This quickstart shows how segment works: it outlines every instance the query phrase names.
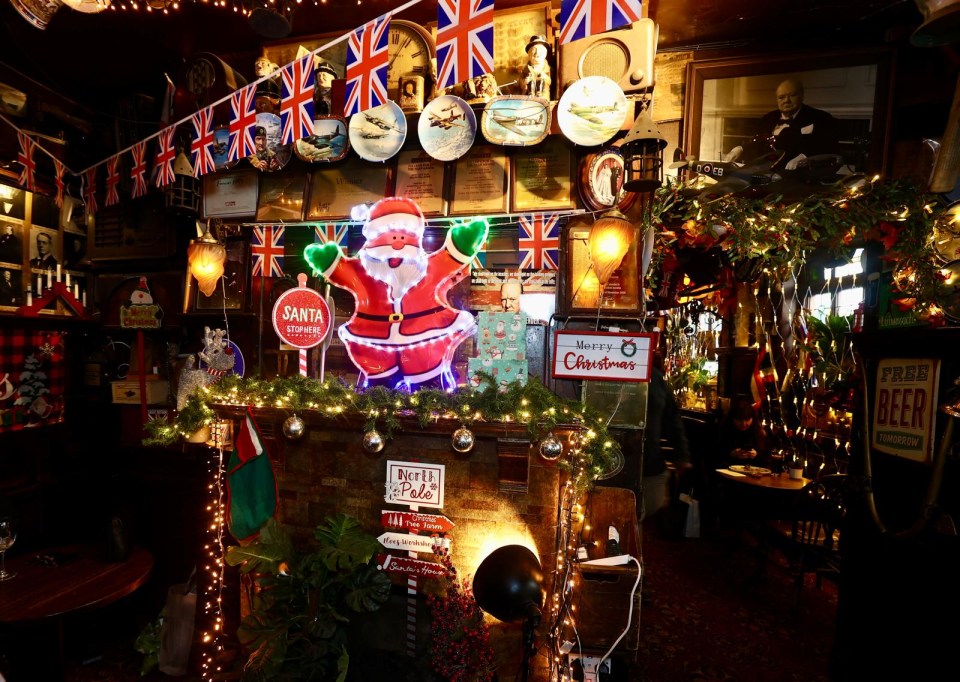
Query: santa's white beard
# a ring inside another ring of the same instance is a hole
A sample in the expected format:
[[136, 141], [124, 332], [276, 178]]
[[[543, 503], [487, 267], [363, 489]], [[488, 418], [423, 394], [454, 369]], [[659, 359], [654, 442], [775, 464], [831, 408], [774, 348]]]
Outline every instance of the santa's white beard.
[[403, 262], [396, 267], [391, 267], [388, 261], [382, 261], [372, 258], [365, 250], [361, 250], [360, 257], [364, 268], [371, 277], [390, 286], [390, 297], [395, 300], [402, 297], [408, 290], [423, 278], [426, 270], [426, 259], [420, 251], [416, 260], [405, 257]]

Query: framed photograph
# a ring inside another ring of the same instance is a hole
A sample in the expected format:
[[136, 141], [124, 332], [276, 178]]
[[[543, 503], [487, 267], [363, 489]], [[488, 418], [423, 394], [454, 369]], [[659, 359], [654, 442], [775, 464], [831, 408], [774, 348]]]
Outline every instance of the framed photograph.
[[188, 272], [185, 279], [184, 312], [189, 313], [226, 311], [245, 312], [249, 301], [250, 269], [249, 239], [245, 238], [230, 238], [225, 241], [226, 255], [223, 278], [212, 295], [208, 298], [200, 291], [196, 281]]
[[258, 195], [258, 172], [252, 168], [226, 173], [207, 174], [203, 178], [203, 214], [205, 218], [234, 218], [254, 215], [257, 211]]
[[453, 187], [450, 209], [450, 215], [472, 215], [488, 213], [507, 213], [509, 209], [509, 163], [505, 151], [498, 147], [478, 145], [474, 145], [468, 153], [455, 162]]
[[[528, 58], [525, 48], [532, 35], [544, 35], [549, 43], [553, 43], [551, 16], [551, 3], [538, 4], [494, 12], [493, 24], [494, 28], [494, 76], [498, 84], [502, 86], [512, 82], [518, 82], [512, 88], [514, 93], [520, 93], [519, 78]], [[551, 53], [546, 57], [549, 63], [556, 64], [556, 55]]]
[[36, 193], [31, 193], [31, 216], [30, 220], [31, 224], [56, 229], [59, 227], [60, 217], [60, 209], [56, 204], [54, 196], [48, 196]]
[[572, 188], [573, 162], [570, 148], [560, 136], [555, 136], [535, 147], [517, 150], [512, 159], [513, 167], [512, 177], [513, 181], [512, 206], [513, 212], [522, 212], [532, 210], [550, 210], [574, 208]]
[[0, 263], [11, 264], [21, 266], [24, 260], [23, 247], [24, 226], [21, 221], [8, 219], [0, 218]]
[[85, 235], [80, 235], [69, 233], [63, 233], [63, 240], [64, 244], [63, 253], [63, 263], [66, 268], [74, 268], [81, 264], [86, 255], [87, 239]]
[[[335, 32], [303, 36], [293, 40], [289, 39], [264, 43], [262, 47], [262, 55], [281, 67], [285, 66], [295, 60], [301, 47], [308, 51], [312, 51], [342, 36], [342, 32]], [[319, 58], [331, 64], [337, 73], [337, 78], [345, 78], [347, 51], [347, 40], [343, 40], [318, 54]]]
[[33, 226], [30, 230], [29, 249], [29, 264], [32, 271], [44, 271], [50, 269], [55, 269], [59, 262], [59, 234], [57, 230]]
[[589, 314], [636, 315], [642, 312], [642, 292], [639, 285], [639, 234], [632, 242], [620, 266], [612, 275], [605, 287], [601, 287], [591, 262], [588, 241], [592, 222], [586, 218], [575, 218], [562, 228], [561, 245], [565, 267], [561, 269], [561, 294], [558, 306], [562, 314]]
[[59, 227], [65, 232], [82, 235], [87, 235], [87, 228], [84, 202], [80, 199], [66, 195], [63, 197], [63, 204], [60, 210]]
[[22, 220], [25, 218], [25, 203], [26, 193], [24, 190], [8, 185], [0, 185], [0, 218], [11, 218]]
[[690, 62], [687, 67], [685, 107], [685, 146], [687, 153], [700, 161], [735, 161], [747, 164], [769, 152], [772, 147], [784, 154], [777, 164], [788, 170], [799, 158], [838, 153], [846, 170], [858, 172], [882, 172], [887, 165], [892, 67], [892, 52], [881, 48], [716, 59]]
[[306, 216], [308, 220], [349, 218], [353, 207], [360, 204], [373, 203], [384, 197], [390, 183], [391, 167], [385, 164], [368, 162], [351, 156], [340, 163], [330, 167], [314, 170], [311, 177], [309, 200]]
[[416, 202], [425, 216], [446, 216], [447, 202], [444, 195], [445, 179], [445, 163], [435, 159], [423, 150], [404, 150], [398, 153], [394, 195], [408, 197]]
[[21, 266], [17, 266], [4, 264], [0, 264], [0, 309], [15, 309], [25, 304], [25, 298], [23, 290], [23, 274]]
[[276, 175], [264, 174], [260, 176], [260, 185], [256, 221], [274, 221], [299, 222], [303, 220], [304, 203], [307, 175], [300, 173]]

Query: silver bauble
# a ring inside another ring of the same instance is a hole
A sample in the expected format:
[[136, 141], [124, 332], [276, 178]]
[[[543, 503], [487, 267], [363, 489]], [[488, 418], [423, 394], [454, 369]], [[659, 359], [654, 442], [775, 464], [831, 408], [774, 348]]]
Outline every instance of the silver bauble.
[[475, 441], [474, 434], [467, 428], [462, 426], [452, 433], [451, 443], [454, 450], [459, 453], [464, 453], [468, 452], [473, 448]]
[[285, 420], [282, 426], [283, 433], [289, 440], [296, 440], [302, 437], [305, 432], [305, 423], [298, 415], [292, 415]]
[[369, 453], [374, 454], [380, 452], [383, 448], [385, 444], [384, 440], [381, 434], [374, 429], [372, 429], [364, 434], [362, 443], [365, 450]]
[[540, 443], [539, 449], [541, 457], [548, 461], [554, 461], [560, 458], [563, 453], [563, 446], [562, 441], [550, 432]]

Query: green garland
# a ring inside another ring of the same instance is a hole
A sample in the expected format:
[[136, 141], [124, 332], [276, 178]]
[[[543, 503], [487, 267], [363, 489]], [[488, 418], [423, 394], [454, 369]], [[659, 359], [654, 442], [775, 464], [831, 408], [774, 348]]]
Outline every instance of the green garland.
[[428, 389], [412, 393], [380, 387], [358, 391], [338, 380], [319, 381], [299, 376], [269, 379], [226, 376], [220, 381], [195, 393], [171, 422], [159, 419], [149, 421], [145, 428], [151, 436], [143, 442], [148, 445], [171, 445], [217, 420], [213, 405], [233, 405], [283, 409], [292, 413], [311, 411], [334, 418], [352, 416], [364, 419], [366, 431], [377, 427], [389, 438], [401, 424], [401, 418], [415, 418], [422, 427], [441, 419], [468, 426], [480, 422], [514, 422], [527, 425], [532, 441], [537, 441], [559, 425], [571, 425], [582, 428], [579, 461], [569, 463], [571, 468], [583, 473], [590, 481], [610, 469], [619, 451], [619, 444], [609, 435], [604, 416], [580, 402], [559, 397], [534, 378], [524, 385], [514, 382], [501, 392], [490, 375], [482, 374], [485, 387], [478, 392], [465, 387], [452, 392]]

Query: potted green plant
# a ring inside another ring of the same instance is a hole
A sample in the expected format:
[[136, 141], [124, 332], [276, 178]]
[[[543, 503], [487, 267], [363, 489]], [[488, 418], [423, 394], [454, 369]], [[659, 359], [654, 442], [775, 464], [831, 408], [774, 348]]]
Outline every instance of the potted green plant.
[[389, 598], [391, 584], [386, 575], [377, 569], [372, 560], [380, 546], [375, 537], [363, 531], [356, 519], [341, 513], [327, 518], [315, 530], [316, 545], [306, 552], [297, 551], [285, 530], [274, 519], [265, 524], [256, 540], [247, 546], [231, 546], [226, 553], [226, 563], [254, 576], [256, 587], [250, 613], [244, 617], [238, 632], [241, 643], [249, 650], [241, 680], [334, 680], [342, 682], [346, 679], [349, 662], [347, 630], [351, 615], [375, 611]]

